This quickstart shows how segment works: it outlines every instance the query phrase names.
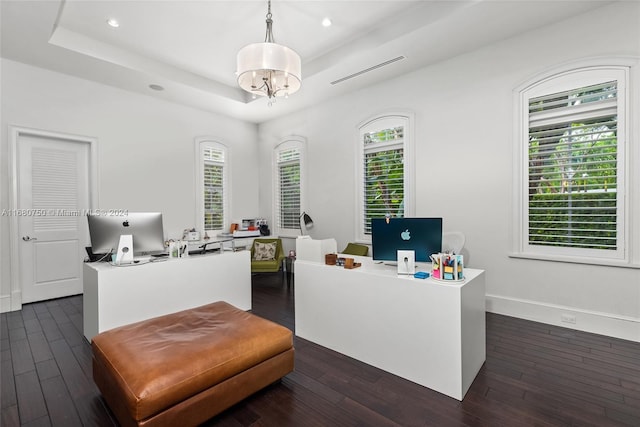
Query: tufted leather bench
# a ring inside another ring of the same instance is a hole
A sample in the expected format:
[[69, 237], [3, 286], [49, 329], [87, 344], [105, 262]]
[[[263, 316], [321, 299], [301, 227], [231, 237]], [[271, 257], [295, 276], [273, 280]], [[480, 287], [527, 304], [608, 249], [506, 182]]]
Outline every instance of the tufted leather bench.
[[294, 369], [294, 351], [291, 330], [239, 309], [225, 302], [217, 302], [105, 331], [92, 339], [94, 380], [108, 405], [122, 426], [179, 426], [198, 425], [264, 387], [276, 381]]

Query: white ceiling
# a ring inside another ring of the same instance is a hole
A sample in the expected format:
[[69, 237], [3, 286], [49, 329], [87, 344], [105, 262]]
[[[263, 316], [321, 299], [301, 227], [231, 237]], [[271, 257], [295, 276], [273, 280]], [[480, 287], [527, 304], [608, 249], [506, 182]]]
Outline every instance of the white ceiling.
[[[262, 122], [308, 106], [325, 99], [359, 89], [529, 30], [549, 24], [603, 5], [610, 1], [544, 0], [348, 1], [272, 0], [274, 41], [296, 50], [302, 58], [303, 88], [288, 99], [280, 99], [270, 108], [264, 98], [254, 100], [237, 86], [234, 72], [237, 51], [247, 44], [264, 41], [267, 2], [250, 0], [223, 1], [133, 0], [74, 0], [14, 1], [2, 0], [1, 19], [1, 53], [3, 57], [198, 108], [254, 122]], [[400, 56], [405, 58], [337, 84], [331, 82]], [[116, 29], [105, 24], [108, 18], [116, 18], [121, 26]], [[322, 27], [321, 20], [328, 16], [334, 24], [328, 28]], [[159, 84], [166, 89], [160, 92], [151, 90], [149, 84]]]

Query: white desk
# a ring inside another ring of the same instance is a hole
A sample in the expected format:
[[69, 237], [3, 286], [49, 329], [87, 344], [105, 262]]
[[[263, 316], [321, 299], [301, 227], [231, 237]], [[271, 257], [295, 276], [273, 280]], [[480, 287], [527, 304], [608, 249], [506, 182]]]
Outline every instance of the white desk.
[[431, 279], [416, 279], [411, 276], [398, 277], [396, 267], [374, 264], [369, 258], [353, 257], [363, 262], [363, 266], [353, 270], [300, 260], [296, 261], [295, 317], [296, 335], [457, 399], [462, 400], [486, 358], [485, 327], [485, 279], [483, 270], [465, 269], [466, 282], [462, 284], [439, 283]]
[[194, 255], [180, 259], [169, 259], [165, 261], [122, 267], [113, 266], [108, 263], [84, 263], [84, 293], [83, 297], [84, 335], [89, 341], [100, 332], [127, 324], [221, 300], [244, 310], [251, 310], [251, 286], [250, 251], [238, 251], [219, 254]]

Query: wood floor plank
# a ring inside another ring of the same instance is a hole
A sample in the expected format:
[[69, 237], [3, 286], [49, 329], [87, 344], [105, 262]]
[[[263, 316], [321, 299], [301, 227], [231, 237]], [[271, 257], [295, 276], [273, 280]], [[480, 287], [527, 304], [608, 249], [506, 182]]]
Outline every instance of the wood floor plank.
[[[338, 405], [347, 412], [354, 415], [359, 419], [364, 421], [367, 425], [385, 427], [398, 427], [402, 425], [386, 417], [376, 410], [351, 399], [347, 398]], [[416, 420], [417, 425], [422, 425], [422, 420]], [[409, 427], [411, 424], [404, 424]]]
[[9, 329], [9, 339], [10, 341], [14, 341], [26, 339], [27, 335], [26, 330], [23, 323], [18, 327]]
[[10, 312], [5, 314], [5, 319], [7, 327], [10, 330], [15, 329], [24, 328], [24, 321], [22, 315], [22, 311], [16, 311]]
[[46, 360], [36, 363], [37, 374], [41, 382], [42, 381], [61, 375], [60, 371], [57, 364], [56, 360], [52, 358], [51, 359]]
[[33, 318], [26, 319], [24, 320], [25, 330], [27, 334], [42, 332], [42, 328], [38, 319], [34, 316]]
[[[309, 427], [322, 427], [326, 425], [315, 408], [306, 404], [304, 400], [296, 399], [291, 390], [281, 383], [263, 389], [255, 398], [249, 399], [247, 405], [256, 413], [260, 415], [260, 422], [264, 425], [296, 426], [295, 420], [304, 420]], [[275, 388], [278, 392], [273, 392]]]
[[630, 380], [626, 378], [622, 378], [620, 381], [620, 385], [625, 389], [627, 389], [633, 391], [640, 391], [640, 381], [634, 380]]
[[304, 375], [297, 370], [295, 370], [286, 377], [286, 379], [313, 393], [320, 398], [324, 399], [333, 404], [337, 404], [346, 397], [344, 395], [311, 377]]
[[63, 336], [58, 325], [53, 318], [49, 312], [38, 313], [38, 318], [42, 326], [43, 331], [46, 337], [49, 342], [58, 340], [64, 337]]
[[48, 416], [44, 416], [34, 420], [32, 420], [26, 423], [22, 424], [22, 427], [53, 427]]
[[71, 349], [68, 345], [65, 340], [61, 339], [51, 343], [51, 347], [61, 373], [64, 378], [70, 396], [74, 399], [78, 399], [91, 393], [96, 390], [94, 384], [91, 379], [86, 377], [85, 373], [78, 363]]
[[72, 347], [71, 349], [79, 365], [87, 378], [92, 378], [93, 374], [92, 369], [92, 355], [90, 347], [85, 340], [82, 344]]
[[50, 349], [49, 343], [46, 338], [42, 329], [35, 332], [28, 334], [27, 338], [29, 343], [34, 362], [36, 363], [47, 360], [52, 359], [53, 355]]
[[10, 348], [6, 348], [1, 351], [0, 382], [0, 401], [3, 413], [6, 407], [7, 408], [15, 406], [17, 410], [17, 399], [15, 385], [14, 373], [11, 355]]
[[75, 326], [71, 321], [59, 324], [59, 328], [67, 343], [69, 347], [73, 347], [81, 345], [85, 343], [85, 338], [81, 332], [77, 330]]
[[0, 337], [3, 341], [4, 340], [9, 338], [8, 331], [8, 313], [0, 313]]
[[16, 392], [19, 413], [20, 419], [22, 423], [29, 423], [43, 417], [48, 417], [48, 412], [42, 392], [41, 387], [36, 371], [32, 370], [27, 372], [21, 373], [15, 376]]
[[57, 376], [42, 381], [41, 384], [43, 393], [48, 409], [49, 418], [53, 426], [80, 427], [83, 425], [77, 413], [72, 399], [68, 392], [65, 384], [61, 376]]
[[17, 404], [7, 406], [2, 406], [2, 413], [0, 417], [0, 424], [4, 427], [16, 427], [20, 426], [20, 419], [18, 411], [18, 407]]
[[35, 366], [29, 343], [25, 335], [24, 339], [11, 340], [11, 355], [13, 366], [14, 375], [18, 375], [35, 370]]
[[[524, 426], [551, 426], [555, 424], [543, 420], [537, 412], [530, 412], [524, 411], [500, 400], [492, 399], [490, 393], [484, 394], [479, 394], [472, 390], [467, 393], [462, 404], [462, 409], [476, 415], [483, 425], [491, 426], [495, 425], [515, 427]], [[554, 425], [562, 425], [558, 423]]]

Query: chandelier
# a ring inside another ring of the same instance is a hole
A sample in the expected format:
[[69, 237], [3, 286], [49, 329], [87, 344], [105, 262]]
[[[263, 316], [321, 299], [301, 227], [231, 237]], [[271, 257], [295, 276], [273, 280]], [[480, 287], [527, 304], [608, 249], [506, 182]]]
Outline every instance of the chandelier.
[[290, 48], [275, 43], [273, 38], [272, 27], [271, 1], [269, 0], [266, 18], [266, 34], [264, 43], [255, 43], [247, 45], [238, 52], [237, 59], [237, 75], [239, 87], [255, 96], [268, 96], [270, 106], [277, 96], [286, 97], [300, 89], [301, 83], [301, 61], [299, 55]]

